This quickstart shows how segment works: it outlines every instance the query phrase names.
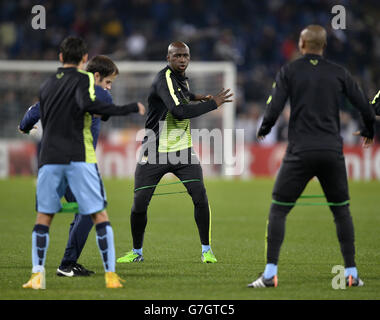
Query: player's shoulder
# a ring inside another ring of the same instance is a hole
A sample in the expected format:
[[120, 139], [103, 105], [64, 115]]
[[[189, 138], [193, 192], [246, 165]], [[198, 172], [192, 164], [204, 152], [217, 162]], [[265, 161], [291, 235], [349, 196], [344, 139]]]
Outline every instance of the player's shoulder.
[[288, 63], [284, 65], [284, 69], [288, 69], [292, 70], [293, 69], [297, 70], [297, 69], [302, 67], [302, 65], [310, 63], [310, 61], [309, 63], [310, 58], [305, 56], [301, 56], [293, 60], [288, 62]]
[[95, 94], [96, 96], [100, 101], [108, 103], [112, 103], [112, 97], [108, 90], [104, 89], [100, 86], [99, 85], [95, 85]]
[[29, 107], [27, 111], [30, 112], [39, 112], [40, 107], [40, 103], [39, 101], [35, 103]]
[[93, 73], [85, 71], [86, 70], [82, 70], [78, 68], [77, 67], [77, 72], [73, 73], [73, 76], [75, 76], [81, 79], [88, 81], [89, 78], [91, 80], [89, 81], [94, 81], [94, 77]]
[[40, 91], [44, 90], [54, 79], [54, 78], [53, 74], [52, 76], [50, 76], [41, 83], [40, 87]]
[[171, 70], [167, 65], [166, 67], [160, 70], [157, 74], [155, 79], [158, 81], [163, 80], [165, 80], [169, 74], [170, 75], [172, 74]]
[[54, 73], [45, 79], [41, 84], [39, 88], [41, 93], [43, 93], [45, 94], [51, 91], [52, 90], [51, 88], [55, 86], [57, 82], [57, 74], [59, 73]]
[[167, 82], [166, 81], [166, 78], [167, 70], [170, 70], [168, 66], [166, 66], [166, 67], [160, 70], [155, 76], [153, 80], [152, 85], [153, 90], [157, 90], [157, 88], [161, 87], [163, 83]]
[[291, 70], [295, 70], [295, 71], [303, 69], [306, 66], [321, 66], [325, 67], [321, 70], [326, 70], [327, 67], [329, 73], [334, 74], [343, 74], [347, 71], [345, 67], [322, 56], [315, 56], [315, 57], [307, 55], [305, 55], [301, 57], [289, 63], [288, 62], [287, 68]]
[[324, 61], [330, 68], [335, 70], [336, 72], [345, 73], [343, 74], [348, 73], [348, 69], [342, 65], [333, 61], [328, 59], [324, 59]]

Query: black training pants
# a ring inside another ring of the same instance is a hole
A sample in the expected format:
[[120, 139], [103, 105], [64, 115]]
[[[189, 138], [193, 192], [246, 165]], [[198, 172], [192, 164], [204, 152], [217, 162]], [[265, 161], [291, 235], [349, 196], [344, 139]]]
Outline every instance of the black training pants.
[[354, 255], [355, 255], [353, 222], [350, 214], [349, 205], [344, 203], [349, 200], [348, 186], [346, 168], [343, 154], [335, 151], [324, 150], [310, 151], [293, 154], [289, 152], [286, 154], [277, 177], [273, 191], [273, 202], [271, 206], [269, 217], [267, 235], [267, 262], [277, 264], [279, 256], [280, 248], [284, 238], [286, 217], [293, 205], [285, 205], [295, 203], [304, 190], [307, 184], [313, 177], [317, 177], [321, 185], [328, 202], [338, 204], [330, 207], [333, 214], [338, 238], [346, 267], [351, 267], [355, 266]]
[[[188, 154], [186, 163], [171, 164], [169, 160], [167, 164], [157, 163], [153, 164], [148, 161], [145, 163], [138, 163], [136, 168], [135, 175], [134, 200], [131, 212], [131, 229], [133, 240], [133, 247], [136, 249], [142, 248], [145, 229], [147, 222], [147, 212], [148, 206], [155, 190], [155, 186], [166, 173], [172, 173], [179, 178], [180, 181], [193, 180], [198, 180], [185, 183], [184, 184], [193, 201], [194, 207], [194, 217], [198, 228], [201, 244], [205, 245], [209, 245], [210, 241], [210, 212], [208, 200], [203, 180], [203, 175], [201, 166], [198, 159], [193, 150], [190, 148], [184, 151]], [[174, 197], [172, 201], [176, 201]]]

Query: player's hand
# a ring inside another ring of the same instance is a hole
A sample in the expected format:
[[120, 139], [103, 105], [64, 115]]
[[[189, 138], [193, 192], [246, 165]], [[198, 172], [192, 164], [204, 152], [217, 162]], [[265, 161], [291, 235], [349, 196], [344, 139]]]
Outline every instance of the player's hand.
[[[374, 141], [375, 140], [367, 137], [363, 137], [363, 142], [362, 144], [363, 148], [369, 148], [373, 143]], [[361, 131], [357, 131], [352, 134], [355, 136], [361, 136]]]
[[[23, 134], [29, 134], [30, 130], [29, 132], [22, 131], [18, 125], [18, 131]], [[32, 130], [33, 129], [37, 129], [37, 126], [33, 126]]]
[[265, 139], [266, 135], [268, 135], [270, 132], [271, 130], [272, 129], [261, 125], [259, 129], [257, 130], [256, 137], [258, 141], [259, 142], [263, 141]]
[[224, 87], [217, 95], [213, 97], [213, 99], [216, 103], [219, 108], [222, 104], [229, 102], [230, 102], [234, 101], [230, 99], [233, 95], [233, 93], [230, 93], [230, 89], [226, 89], [225, 91]]
[[364, 137], [363, 142], [363, 148], [368, 148], [373, 144], [374, 140], [375, 139], [369, 139], [371, 138]]
[[142, 103], [138, 102], [137, 105], [138, 103], [138, 109], [139, 109], [138, 113], [141, 115], [144, 115], [145, 113], [145, 107]]
[[263, 141], [265, 138], [265, 136], [261, 135], [257, 135], [256, 137], [259, 142]]
[[257, 141], [260, 142], [264, 140], [266, 136], [266, 133], [265, 135], [260, 127], [256, 134]]

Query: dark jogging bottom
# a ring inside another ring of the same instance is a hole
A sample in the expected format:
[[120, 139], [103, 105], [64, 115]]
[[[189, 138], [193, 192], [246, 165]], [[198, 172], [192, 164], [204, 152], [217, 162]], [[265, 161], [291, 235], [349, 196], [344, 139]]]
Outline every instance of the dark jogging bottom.
[[[93, 222], [91, 216], [87, 215], [75, 214], [73, 220], [70, 225], [69, 232], [69, 236], [65, 250], [64, 255], [61, 261], [60, 267], [64, 267], [77, 262], [79, 258], [87, 240], [89, 234], [93, 226]], [[76, 200], [69, 187], [68, 187], [65, 194], [65, 198], [67, 202], [76, 202]]]
[[336, 151], [324, 150], [308, 151], [295, 154], [288, 152], [285, 156], [276, 180], [273, 191], [273, 199], [270, 211], [267, 232], [267, 263], [277, 264], [279, 258], [280, 248], [285, 236], [285, 227], [286, 217], [299, 197], [302, 193], [308, 183], [313, 177], [317, 177], [324, 192], [327, 202], [336, 204], [330, 206], [334, 219], [338, 239], [346, 268], [355, 266], [354, 228], [348, 202], [349, 198], [348, 186], [346, 168], [343, 154]]
[[[188, 161], [185, 163], [172, 164], [168, 162], [167, 164], [151, 163], [138, 163], [136, 167], [135, 176], [134, 199], [130, 219], [133, 242], [133, 248], [138, 249], [142, 248], [145, 230], [147, 223], [147, 210], [152, 197], [161, 178], [167, 173], [173, 173], [181, 181], [194, 180], [183, 184], [186, 188], [188, 193], [191, 197], [194, 205], [194, 216], [202, 245], [210, 245], [210, 224], [211, 216], [209, 204], [203, 180], [203, 175], [201, 166], [197, 157], [190, 147], [188, 150]], [[176, 201], [175, 196], [173, 196], [173, 201]]]

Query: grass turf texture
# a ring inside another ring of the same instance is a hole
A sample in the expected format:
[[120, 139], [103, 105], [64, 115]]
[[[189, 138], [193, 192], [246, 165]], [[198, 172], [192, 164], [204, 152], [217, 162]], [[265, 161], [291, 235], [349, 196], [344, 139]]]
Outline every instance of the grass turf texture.
[[[226, 181], [218, 180], [206, 180], [206, 186], [212, 211], [212, 248], [218, 260], [217, 264], [201, 264], [199, 237], [193, 217], [193, 207], [191, 199], [187, 194], [181, 194], [153, 197], [148, 213], [148, 224], [145, 235], [143, 263], [117, 264], [117, 272], [125, 281], [123, 289], [105, 289], [104, 273], [93, 230], [78, 262], [97, 273], [90, 277], [64, 278], [54, 275], [62, 257], [68, 236], [69, 225], [73, 218], [72, 214], [59, 214], [55, 216], [50, 232], [50, 243], [46, 260], [47, 290], [27, 290], [20, 287], [30, 278], [31, 266], [31, 232], [35, 221], [34, 204], [35, 180], [31, 178], [0, 180], [0, 202], [1, 210], [0, 299], [89, 299], [131, 299], [146, 300], [153, 299], [166, 300], [189, 299], [193, 300], [224, 299], [228, 300], [283, 299], [379, 299], [380, 275], [378, 264], [380, 256], [379, 209], [379, 182], [350, 182], [351, 210], [355, 226], [357, 261], [360, 276], [365, 282], [365, 287], [342, 290], [332, 290], [331, 281], [334, 276], [331, 272], [333, 266], [343, 264], [332, 215], [327, 207], [295, 207], [288, 216], [285, 239], [280, 256], [279, 269], [279, 287], [275, 289], [250, 289], [245, 286], [256, 279], [258, 274], [264, 270], [264, 239], [273, 180]], [[116, 258], [132, 248], [129, 218], [133, 195], [133, 184], [131, 180], [106, 180], [105, 185], [109, 202], [108, 211], [115, 235]], [[303, 194], [322, 194], [319, 183], [312, 180]], [[182, 185], [160, 187], [160, 191], [181, 191]]]

